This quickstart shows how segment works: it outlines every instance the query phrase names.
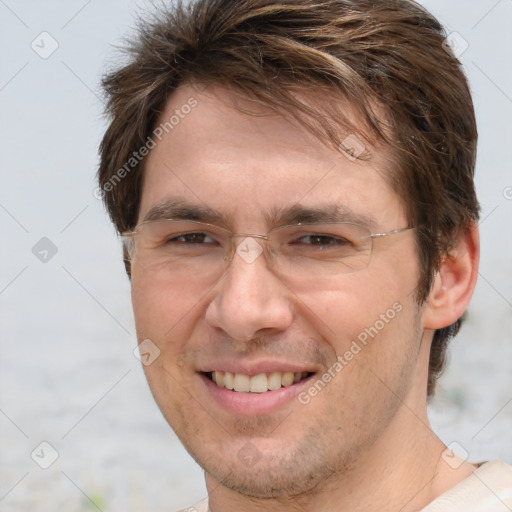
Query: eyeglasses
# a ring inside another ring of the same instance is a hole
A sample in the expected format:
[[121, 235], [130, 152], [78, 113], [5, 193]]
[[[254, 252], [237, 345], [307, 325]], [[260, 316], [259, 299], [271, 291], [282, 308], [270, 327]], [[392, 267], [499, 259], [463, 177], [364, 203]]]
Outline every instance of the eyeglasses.
[[133, 231], [122, 234], [132, 265], [139, 265], [146, 270], [184, 280], [204, 280], [204, 284], [219, 278], [229, 266], [236, 255], [248, 264], [253, 264], [264, 252], [268, 264], [276, 273], [286, 279], [295, 280], [330, 278], [339, 274], [347, 274], [363, 270], [370, 264], [374, 240], [414, 229], [410, 227], [399, 228], [383, 233], [374, 234], [365, 226], [349, 223], [323, 223], [288, 225], [272, 229], [266, 235], [241, 233], [233, 233], [222, 227], [201, 222], [168, 219], [142, 222]]

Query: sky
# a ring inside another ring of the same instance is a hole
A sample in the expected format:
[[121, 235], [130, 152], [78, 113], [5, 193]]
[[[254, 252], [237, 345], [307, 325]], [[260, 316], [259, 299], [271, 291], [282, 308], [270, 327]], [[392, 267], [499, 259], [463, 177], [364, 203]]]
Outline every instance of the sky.
[[[121, 59], [116, 47], [131, 34], [136, 13], [151, 7], [147, 1], [86, 0], [0, 0], [0, 230], [4, 249], [0, 253], [0, 509], [16, 511], [37, 504], [37, 510], [96, 510], [90, 499], [104, 510], [173, 510], [190, 504], [205, 494], [202, 472], [181, 446], [154, 404], [134, 351], [137, 344], [130, 304], [130, 288], [122, 266], [119, 240], [94, 192], [98, 145], [106, 125], [102, 115], [101, 76]], [[499, 457], [512, 464], [512, 240], [510, 229], [512, 214], [512, 68], [510, 64], [512, 0], [478, 0], [464, 1], [429, 0], [421, 2], [448, 28], [470, 80], [479, 128], [479, 139], [476, 184], [482, 208], [481, 221], [482, 259], [478, 285], [461, 334], [452, 344], [450, 364], [430, 411], [433, 425], [443, 440], [476, 461]]]

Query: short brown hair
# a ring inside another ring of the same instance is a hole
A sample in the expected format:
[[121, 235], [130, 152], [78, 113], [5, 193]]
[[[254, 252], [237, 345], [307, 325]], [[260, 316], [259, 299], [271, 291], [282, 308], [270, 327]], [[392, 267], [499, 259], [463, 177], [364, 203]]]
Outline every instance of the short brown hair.
[[[422, 270], [418, 283], [417, 296], [419, 305], [427, 299], [435, 274], [456, 236], [478, 218], [479, 209], [473, 182], [477, 134], [472, 99], [461, 65], [446, 45], [446, 33], [438, 21], [421, 6], [409, 0], [199, 0], [157, 12], [153, 18], [139, 21], [137, 39], [128, 45], [129, 62], [104, 78], [103, 84], [108, 100], [106, 111], [111, 121], [100, 147], [99, 183], [110, 216], [119, 232], [132, 229], [138, 216], [144, 161], [136, 162], [127, 170], [126, 165], [134, 153], [146, 144], [171, 93], [183, 83], [220, 85], [279, 112], [288, 111], [323, 141], [338, 147], [347, 133], [353, 133], [367, 142], [384, 144], [392, 150], [393, 166], [386, 177], [402, 199], [411, 225], [416, 227], [418, 252]], [[459, 331], [460, 320], [435, 332], [430, 357], [427, 395], [431, 396], [444, 366], [447, 341]], [[304, 98], [310, 90], [325, 91], [329, 101], [305, 102]], [[360, 116], [357, 123], [349, 121], [340, 105], [347, 100]]]

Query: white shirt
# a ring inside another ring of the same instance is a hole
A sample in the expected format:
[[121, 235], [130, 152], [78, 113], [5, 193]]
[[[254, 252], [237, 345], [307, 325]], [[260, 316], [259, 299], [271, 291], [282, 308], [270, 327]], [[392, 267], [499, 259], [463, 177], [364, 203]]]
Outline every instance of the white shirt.
[[420, 512], [512, 512], [512, 467], [499, 460], [493, 460], [482, 465], [467, 478], [429, 504]]
[[[512, 512], [512, 467], [499, 460], [493, 460], [481, 465], [474, 473], [451, 489], [437, 498], [426, 507], [420, 512]], [[177, 512], [209, 512], [208, 502], [206, 498], [192, 507]]]

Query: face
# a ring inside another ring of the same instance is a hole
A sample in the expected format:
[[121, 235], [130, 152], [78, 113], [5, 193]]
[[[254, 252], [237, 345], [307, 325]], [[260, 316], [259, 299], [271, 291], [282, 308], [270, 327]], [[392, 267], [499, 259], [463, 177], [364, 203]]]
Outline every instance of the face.
[[[142, 265], [135, 253], [132, 265], [132, 296], [139, 342], [148, 339], [159, 348], [159, 356], [144, 368], [158, 407], [190, 453], [211, 476], [237, 492], [259, 497], [307, 492], [334, 473], [343, 472], [356, 465], [397, 422], [403, 401], [407, 401], [419, 384], [417, 379], [422, 332], [421, 311], [413, 299], [419, 271], [412, 230], [375, 239], [370, 264], [357, 272], [324, 274], [321, 270], [282, 276], [267, 251], [248, 259], [236, 251], [225, 272], [210, 279], [207, 266], [196, 272], [179, 272], [173, 267]], [[359, 161], [325, 146], [298, 125], [278, 115], [250, 116], [233, 109], [227, 92], [215, 87], [201, 92], [183, 85], [170, 99], [162, 118], [165, 123], [177, 110], [183, 114], [151, 152], [146, 161], [139, 220], [170, 215], [200, 219], [237, 233], [264, 234], [294, 218], [307, 219], [313, 210], [318, 219], [327, 218], [336, 206], [341, 212], [341, 220], [357, 220], [378, 234], [408, 225], [399, 198], [383, 178], [384, 155], [375, 150], [369, 160]], [[234, 247], [248, 241], [265, 247], [261, 238], [233, 237]], [[197, 102], [192, 109], [182, 107]]]

